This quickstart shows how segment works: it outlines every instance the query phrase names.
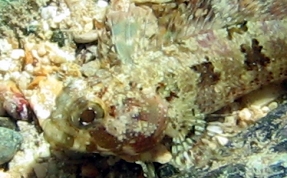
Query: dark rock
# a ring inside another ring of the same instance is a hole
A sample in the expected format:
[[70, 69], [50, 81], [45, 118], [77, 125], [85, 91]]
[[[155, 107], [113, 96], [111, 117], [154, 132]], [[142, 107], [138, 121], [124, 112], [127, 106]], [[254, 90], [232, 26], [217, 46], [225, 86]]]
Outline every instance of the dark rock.
[[16, 126], [15, 122], [10, 119], [9, 117], [0, 117], [0, 127], [3, 127], [8, 128], [14, 130], [16, 130]]
[[179, 174], [178, 173], [178, 172], [172, 165], [168, 164], [161, 165], [157, 166], [159, 164], [155, 163], [156, 172], [157, 172], [159, 178], [168, 178], [172, 176], [173, 175]]
[[221, 176], [219, 175], [226, 175], [227, 178], [244, 178], [245, 172], [246, 170], [245, 165], [241, 164], [231, 164], [224, 166], [212, 171], [208, 172], [204, 177], [209, 178], [217, 178]]
[[23, 140], [23, 138], [21, 134], [13, 130], [7, 128], [1, 127], [0, 128], [0, 164], [3, 164], [11, 160], [18, 150]]
[[203, 169], [193, 167], [188, 170], [182, 172], [172, 171], [173, 169], [171, 165], [163, 165], [156, 171], [159, 177], [170, 178], [212, 178], [226, 177], [229, 178], [258, 177], [279, 178], [287, 176], [287, 109], [287, 103], [286, 103], [279, 106], [279, 107], [272, 111], [255, 124], [249, 128], [230, 139], [229, 143], [225, 147], [219, 148], [222, 155], [221, 159], [214, 159], [213, 162], [217, 165], [223, 165], [213, 169], [210, 167]]

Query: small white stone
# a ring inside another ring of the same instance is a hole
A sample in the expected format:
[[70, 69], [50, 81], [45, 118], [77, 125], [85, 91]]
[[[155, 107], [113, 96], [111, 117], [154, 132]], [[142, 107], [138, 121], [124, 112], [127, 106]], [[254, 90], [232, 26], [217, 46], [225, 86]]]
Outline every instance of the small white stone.
[[278, 103], [276, 102], [271, 102], [268, 106], [269, 109], [272, 110], [278, 107]]
[[11, 51], [10, 57], [15, 60], [17, 60], [21, 58], [25, 57], [25, 51], [22, 49], [15, 49]]
[[214, 137], [217, 139], [218, 143], [222, 145], [223, 146], [227, 144], [228, 142], [228, 138], [218, 135]]
[[83, 74], [89, 77], [92, 76], [94, 76], [99, 69], [100, 67], [100, 63], [96, 60], [97, 61], [92, 61], [84, 64], [82, 65], [81, 70]]
[[264, 113], [266, 113], [270, 112], [270, 108], [266, 106], [264, 106], [261, 108]]
[[35, 114], [39, 120], [43, 120], [47, 119], [50, 115], [51, 114], [51, 110], [47, 109], [41, 102], [41, 101], [36, 94], [32, 96], [31, 95], [30, 102], [33, 106], [33, 110], [35, 113]]
[[0, 60], [0, 71], [2, 71], [6, 72], [10, 70], [11, 67], [12, 69], [11, 61], [6, 60], [4, 59], [5, 60]]
[[57, 7], [55, 6], [46, 6], [48, 7], [43, 7], [41, 10], [41, 17], [44, 19], [54, 18], [57, 14]]
[[211, 134], [222, 134], [223, 132], [223, 131], [221, 127], [216, 125], [210, 125], [208, 126], [207, 127], [207, 131]]
[[252, 118], [252, 114], [249, 109], [245, 108], [243, 110], [239, 111], [239, 117], [243, 120], [251, 120]]
[[6, 39], [0, 39], [0, 49], [1, 53], [4, 53], [12, 49], [12, 45], [9, 43], [8, 42]]
[[50, 147], [49, 149], [49, 144], [47, 143], [41, 143], [43, 144], [39, 146], [37, 152], [38, 152], [38, 156], [41, 158], [49, 158], [51, 156]]
[[53, 18], [53, 22], [58, 23], [62, 21], [68, 17], [69, 17], [71, 13], [69, 9], [67, 8], [65, 9], [59, 14]]
[[108, 6], [108, 2], [104, 0], [101, 0], [97, 1], [97, 6], [100, 7], [104, 8]]
[[33, 21], [28, 25], [34, 27], [39, 25], [39, 22], [36, 20]]
[[21, 78], [21, 73], [17, 71], [16, 72], [12, 72], [10, 75], [11, 79], [15, 80], [19, 80], [20, 76]]
[[78, 43], [87, 43], [92, 42], [98, 39], [98, 31], [94, 30], [91, 30], [91, 31], [84, 33], [80, 34], [74, 33], [73, 35], [73, 39]]
[[33, 73], [34, 69], [34, 66], [31, 64], [27, 64], [25, 67], [25, 71], [27, 71], [29, 73]]
[[61, 63], [74, 61], [75, 60], [75, 56], [74, 52], [65, 51], [59, 48], [58, 45], [51, 43], [46, 43], [46, 48], [49, 49], [48, 52], [48, 56], [50, 60], [51, 61], [58, 64]]
[[47, 52], [47, 50], [46, 50], [44, 45], [40, 45], [38, 49], [37, 50], [38, 55], [41, 57], [43, 57]]
[[45, 30], [45, 32], [50, 30], [50, 27], [47, 21], [42, 21], [42, 28], [44, 32]]

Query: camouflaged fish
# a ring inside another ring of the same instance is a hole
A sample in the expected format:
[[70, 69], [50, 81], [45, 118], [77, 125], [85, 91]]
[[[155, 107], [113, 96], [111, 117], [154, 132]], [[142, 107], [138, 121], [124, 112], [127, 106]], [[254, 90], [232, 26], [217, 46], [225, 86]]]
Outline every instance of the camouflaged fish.
[[[99, 153], [103, 155], [114, 155], [129, 161], [146, 161], [171, 162], [177, 167], [194, 165], [200, 158], [193, 154], [193, 147], [206, 129], [205, 115], [216, 111], [232, 102], [237, 98], [272, 82], [281, 81], [287, 78], [287, 17], [287, 0], [191, 0], [170, 2], [159, 4], [138, 4], [130, 3], [127, 8], [117, 9], [117, 1], [112, 1], [106, 17], [106, 33], [100, 36], [97, 44], [99, 56], [99, 65], [93, 77], [72, 78], [57, 99], [57, 105], [51, 116], [44, 122], [43, 127], [45, 137], [52, 147], [61, 150], [71, 150], [88, 153]], [[168, 153], [169, 151], [173, 158], [167, 157], [163, 158], [159, 155]], [[173, 142], [167, 144], [164, 138], [171, 138]]]

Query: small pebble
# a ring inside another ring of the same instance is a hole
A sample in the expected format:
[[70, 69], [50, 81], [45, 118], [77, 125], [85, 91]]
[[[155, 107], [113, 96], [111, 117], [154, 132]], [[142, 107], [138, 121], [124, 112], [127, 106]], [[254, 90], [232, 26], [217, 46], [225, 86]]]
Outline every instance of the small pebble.
[[223, 136], [218, 135], [214, 137], [217, 139], [217, 140], [219, 144], [223, 146], [227, 144], [229, 140], [227, 140], [229, 139]]
[[223, 132], [222, 128], [220, 126], [216, 125], [208, 125], [206, 129], [208, 131], [208, 135], [212, 136], [213, 135], [218, 134], [222, 134]]
[[94, 76], [100, 67], [100, 63], [97, 61], [91, 61], [82, 65], [81, 70], [84, 75], [88, 77], [90, 77]]
[[250, 110], [246, 108], [245, 108], [239, 112], [239, 116], [241, 119], [242, 120], [248, 121], [252, 119], [253, 117], [253, 116]]
[[169, 164], [163, 164], [165, 165], [160, 165], [158, 169], [157, 167], [157, 173], [159, 178], [167, 178], [171, 177], [179, 172], [171, 165]]
[[25, 51], [22, 49], [15, 49], [11, 51], [10, 57], [15, 60], [19, 60], [21, 58], [25, 57]]
[[35, 173], [37, 178], [45, 178], [47, 175], [48, 163], [36, 163], [33, 167], [34, 173]]
[[0, 146], [0, 164], [3, 164], [11, 160], [18, 150], [23, 140], [23, 137], [17, 132], [7, 128], [1, 127], [0, 128], [0, 141], [1, 139]]

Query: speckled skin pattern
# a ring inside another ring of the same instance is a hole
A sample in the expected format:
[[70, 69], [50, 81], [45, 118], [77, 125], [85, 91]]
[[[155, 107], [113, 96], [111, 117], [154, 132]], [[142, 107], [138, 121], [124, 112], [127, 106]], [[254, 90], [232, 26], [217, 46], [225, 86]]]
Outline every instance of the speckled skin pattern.
[[[45, 136], [53, 148], [60, 149], [69, 149], [82, 152], [99, 153], [106, 155], [116, 155], [128, 161], [149, 161], [168, 162], [165, 160], [161, 161], [159, 155], [171, 151], [174, 160], [183, 159], [173, 164], [180, 167], [179, 163], [193, 165], [194, 156], [190, 156], [191, 161], [185, 162], [186, 154], [192, 154], [192, 147], [205, 131], [204, 115], [214, 112], [238, 98], [269, 83], [283, 80], [287, 78], [286, 50], [287, 46], [287, 1], [261, 0], [192, 0], [172, 2], [163, 4], [142, 4], [138, 5], [130, 4], [128, 10], [118, 9], [117, 1], [111, 1], [112, 7], [107, 14], [106, 33], [102, 34], [98, 42], [98, 49], [100, 66], [93, 77], [72, 78], [58, 98], [55, 110], [43, 126]], [[172, 151], [173, 147], [188, 143], [182, 151]], [[163, 137], [169, 137], [173, 139], [171, 145], [164, 142]]]

